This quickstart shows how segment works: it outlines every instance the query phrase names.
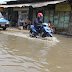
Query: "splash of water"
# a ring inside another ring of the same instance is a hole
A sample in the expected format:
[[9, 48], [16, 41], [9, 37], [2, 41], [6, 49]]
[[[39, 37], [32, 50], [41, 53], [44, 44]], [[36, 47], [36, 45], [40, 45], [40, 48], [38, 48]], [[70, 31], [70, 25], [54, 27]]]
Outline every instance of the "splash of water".
[[44, 42], [48, 44], [49, 46], [48, 42], [49, 43], [52, 45], [54, 45], [60, 41], [55, 37], [51, 37], [41, 38], [33, 38], [29, 37], [29, 34], [25, 34], [20, 32], [3, 32], [1, 33], [11, 35], [21, 37], [28, 39], [35, 40], [39, 41], [37, 40], [39, 40]]

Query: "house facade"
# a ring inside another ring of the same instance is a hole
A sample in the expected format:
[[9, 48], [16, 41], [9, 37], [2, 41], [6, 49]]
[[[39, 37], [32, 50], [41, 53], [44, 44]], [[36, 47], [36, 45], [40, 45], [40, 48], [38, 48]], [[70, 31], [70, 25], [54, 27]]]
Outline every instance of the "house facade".
[[[54, 0], [54, 2], [52, 1], [53, 2], [49, 1], [50, 2], [46, 1], [45, 0], [45, 5], [44, 2], [40, 2], [42, 1], [34, 3], [33, 0], [31, 1], [33, 2], [27, 1], [29, 2], [25, 2], [26, 3], [24, 5], [17, 7], [18, 6], [14, 7], [8, 7], [8, 18], [9, 20], [9, 16], [12, 15], [13, 19], [16, 19], [17, 23], [18, 23], [19, 18], [23, 18], [26, 22], [26, 20], [28, 17], [31, 21], [33, 25], [34, 21], [35, 17], [36, 19], [37, 13], [42, 12], [44, 16], [44, 22], [48, 22], [50, 20], [51, 21], [51, 25], [53, 25], [56, 29], [57, 31], [62, 32], [63, 31], [72, 33], [71, 32], [72, 30], [70, 29], [72, 29], [71, 25], [72, 21], [72, 4], [70, 4], [70, 3], [65, 1], [57, 3], [56, 4]], [[8, 2], [9, 5], [10, 3], [13, 4], [11, 2]], [[21, 4], [24, 3], [24, 2], [19, 3]], [[15, 26], [18, 26], [15, 24], [14, 22]], [[25, 5], [27, 3], [29, 4]], [[48, 2], [48, 4], [46, 3]], [[15, 23], [15, 20], [14, 21]]]
[[38, 12], [42, 12], [44, 16], [44, 22], [46, 22], [51, 21], [51, 25], [52, 25], [58, 30], [56, 31], [61, 31], [59, 32], [63, 31], [68, 32], [69, 28], [70, 18], [71, 11], [71, 7], [69, 3], [67, 2], [61, 2], [63, 3], [53, 4], [55, 5], [51, 4], [40, 8], [37, 8], [33, 9], [33, 22]]

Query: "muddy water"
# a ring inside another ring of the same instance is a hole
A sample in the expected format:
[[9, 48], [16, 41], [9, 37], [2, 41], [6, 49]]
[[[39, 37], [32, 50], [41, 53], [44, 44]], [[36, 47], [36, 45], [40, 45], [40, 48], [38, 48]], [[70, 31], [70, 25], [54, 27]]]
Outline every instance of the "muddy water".
[[72, 38], [68, 38], [66, 37], [55, 35], [55, 37], [51, 38], [47, 38], [46, 40], [31, 38], [26, 34], [21, 33], [17, 32], [4, 32], [0, 33], [0, 72], [72, 72]]

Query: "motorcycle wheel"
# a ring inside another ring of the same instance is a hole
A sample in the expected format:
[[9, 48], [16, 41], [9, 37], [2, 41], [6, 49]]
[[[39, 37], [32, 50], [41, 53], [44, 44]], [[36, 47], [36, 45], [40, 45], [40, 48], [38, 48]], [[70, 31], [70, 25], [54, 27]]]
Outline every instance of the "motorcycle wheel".
[[46, 37], [46, 34], [43, 33], [42, 36], [43, 38]]
[[36, 35], [32, 30], [31, 28], [30, 31], [30, 35], [29, 33], [30, 37], [36, 37]]
[[51, 35], [50, 37], [52, 37]]

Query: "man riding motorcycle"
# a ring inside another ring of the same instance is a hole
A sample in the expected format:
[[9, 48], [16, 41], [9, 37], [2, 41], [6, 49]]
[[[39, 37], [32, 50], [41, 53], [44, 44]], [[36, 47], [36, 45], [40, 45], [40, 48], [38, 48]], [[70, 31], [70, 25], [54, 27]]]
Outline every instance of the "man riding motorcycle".
[[43, 14], [42, 13], [38, 13], [37, 17], [34, 21], [34, 25], [31, 25], [30, 30], [30, 36], [33, 37], [45, 37], [49, 36], [52, 37], [51, 31], [49, 27], [48, 28], [48, 23], [43, 23]]
[[37, 17], [34, 21], [34, 26], [36, 29], [40, 29], [40, 36], [42, 32], [42, 28], [43, 18], [43, 14], [42, 13], [38, 13], [37, 16]]

